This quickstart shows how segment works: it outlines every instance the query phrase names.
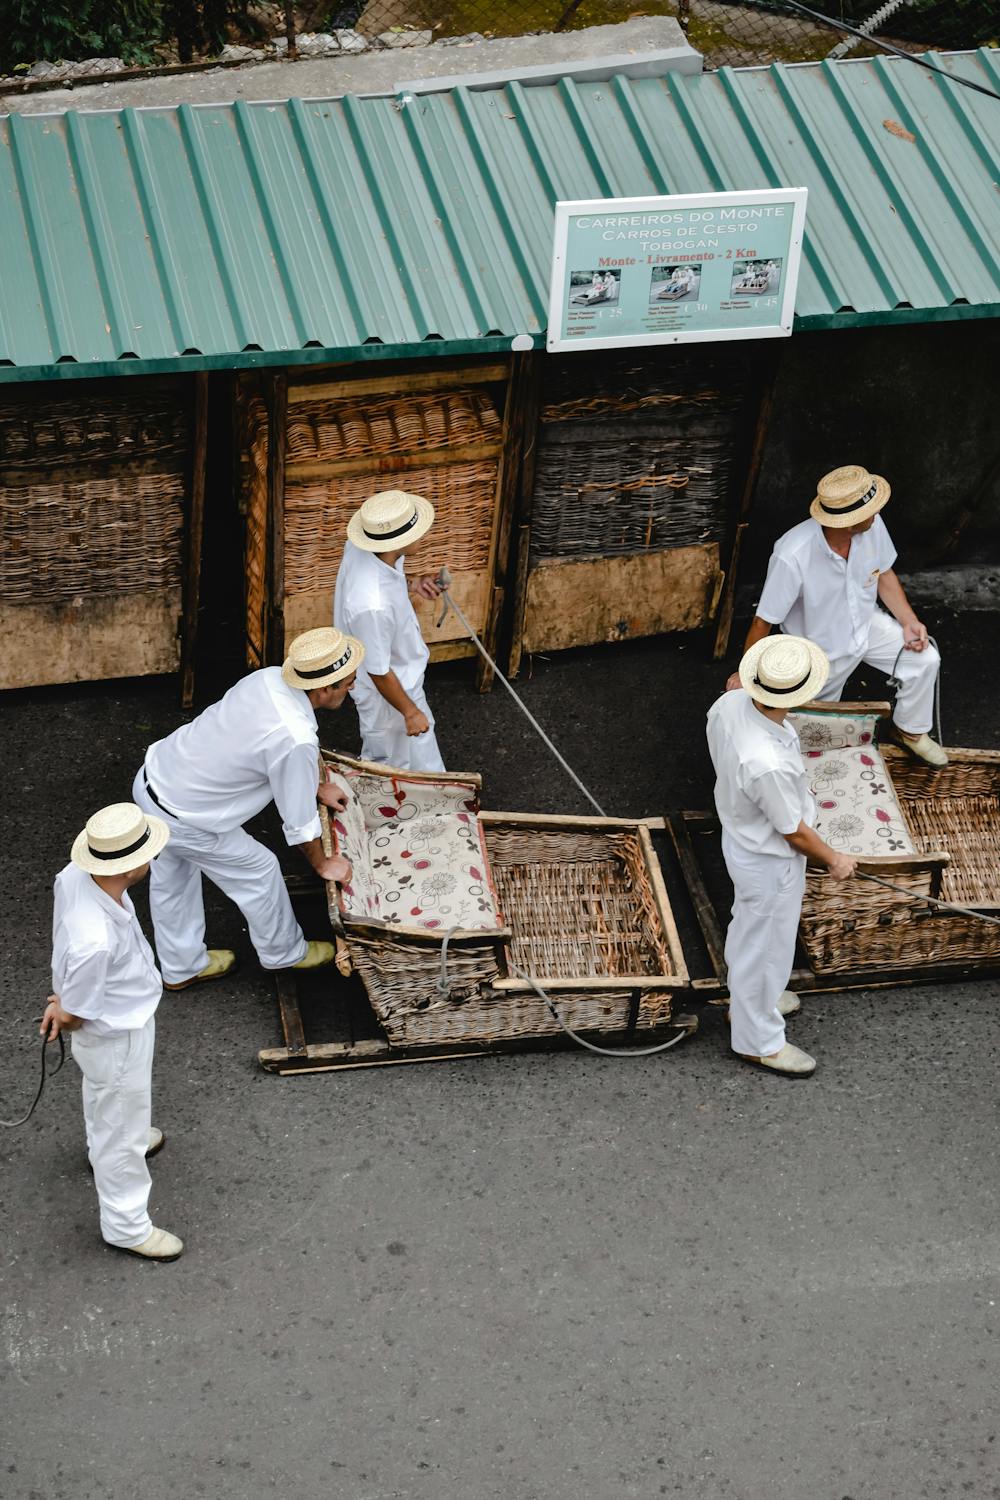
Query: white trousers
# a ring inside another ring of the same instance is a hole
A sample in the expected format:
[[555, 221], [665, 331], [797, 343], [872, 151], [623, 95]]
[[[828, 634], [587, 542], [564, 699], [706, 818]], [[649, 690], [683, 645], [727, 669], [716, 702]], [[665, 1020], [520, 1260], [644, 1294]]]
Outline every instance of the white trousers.
[[407, 694], [429, 719], [430, 729], [420, 736], [409, 736], [406, 732], [403, 716], [382, 699], [373, 710], [366, 704], [363, 712], [358, 711], [363, 738], [361, 758], [402, 769], [432, 773], [444, 771], [445, 767], [435, 736], [435, 722], [422, 687]]
[[106, 1243], [133, 1248], [149, 1236], [152, 1226], [147, 1207], [151, 1184], [145, 1157], [149, 1144], [151, 1113], [151, 1075], [155, 1033], [155, 1016], [141, 1028], [104, 1035], [96, 1034], [86, 1026], [72, 1033], [72, 1054], [83, 1075], [82, 1094], [88, 1153], [100, 1206], [101, 1233]]
[[146, 812], [163, 818], [170, 828], [171, 840], [152, 864], [150, 878], [150, 904], [157, 954], [165, 983], [178, 984], [201, 972], [209, 962], [206, 944], [202, 876], [206, 875], [237, 905], [246, 920], [250, 938], [264, 969], [281, 969], [297, 963], [306, 954], [307, 942], [294, 915], [277, 857], [241, 828], [218, 834], [188, 825], [168, 814], [150, 799], [140, 770], [133, 785], [133, 799]]
[[747, 852], [724, 831], [721, 846], [734, 889], [734, 902], [725, 947], [730, 995], [731, 1045], [734, 1051], [749, 1056], [765, 1056], [778, 1052], [785, 1043], [785, 1022], [778, 1007], [779, 997], [786, 988], [793, 967], [796, 938], [805, 885], [806, 859], [797, 853], [790, 858]]
[[[921, 652], [903, 650], [895, 674], [903, 684], [898, 690], [893, 717], [895, 724], [907, 733], [916, 734], [928, 732], [933, 724], [934, 691], [941, 659], [936, 647], [929, 645]], [[830, 701], [839, 701], [848, 678], [861, 662], [890, 675], [904, 640], [901, 624], [878, 608], [872, 618], [867, 646], [862, 653], [845, 657], [832, 658], [830, 676], [819, 698]]]

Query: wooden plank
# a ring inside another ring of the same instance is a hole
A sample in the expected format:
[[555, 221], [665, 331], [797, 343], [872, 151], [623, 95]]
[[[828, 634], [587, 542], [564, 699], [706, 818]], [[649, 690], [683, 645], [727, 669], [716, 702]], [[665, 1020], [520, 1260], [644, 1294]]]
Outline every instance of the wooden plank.
[[[503, 600], [503, 590], [495, 586], [492, 592], [492, 604], [480, 638], [491, 657], [495, 658], [496, 643]], [[476, 680], [477, 690], [481, 693], [491, 692], [494, 676], [494, 671], [485, 658], [477, 651], [479, 658]]]
[[[284, 601], [285, 630], [289, 640], [304, 630], [331, 624], [334, 588], [330, 587], [287, 594]], [[478, 633], [486, 616], [492, 586], [489, 568], [457, 573], [449, 590]], [[437, 622], [441, 607], [440, 602], [413, 597], [414, 606], [424, 639], [432, 649], [439, 644], [457, 643], [467, 645], [468, 637], [457, 616], [451, 611], [439, 626]]]
[[306, 1051], [305, 1037], [299, 1005], [297, 981], [290, 970], [277, 970], [275, 974], [280, 1018], [288, 1056], [304, 1056]]
[[668, 826], [683, 878], [714, 973], [719, 983], [725, 983], [727, 969], [724, 953], [725, 941], [715, 908], [708, 894], [690, 832], [691, 818], [686, 812], [679, 817], [668, 816]]
[[289, 389], [289, 403], [296, 404], [384, 395], [388, 396], [456, 389], [472, 384], [500, 383], [507, 380], [510, 366], [505, 362], [480, 365], [463, 365], [410, 373], [385, 373], [375, 376], [350, 377], [333, 381], [295, 382]]
[[[987, 750], [948, 746], [948, 753], [951, 763], [962, 761], [992, 766], [1000, 766], [1000, 750]], [[884, 744], [879, 747], [883, 756], [888, 762], [913, 765], [919, 769], [922, 764], [900, 745], [894, 744]], [[931, 771], [935, 768], [924, 766], [926, 770]]]
[[477, 795], [482, 786], [482, 776], [475, 772], [430, 772], [408, 771], [396, 773], [381, 763], [375, 763], [321, 748], [321, 753], [326, 763], [336, 769], [342, 766], [385, 778], [388, 787], [391, 783], [394, 774], [400, 774], [406, 781], [436, 783], [442, 782], [469, 787]]
[[92, 597], [83, 592], [70, 604], [0, 603], [0, 636], [4, 647], [0, 661], [0, 690], [176, 672], [179, 664], [179, 622], [182, 600], [180, 586], [173, 589]]
[[431, 645], [429, 661], [433, 664], [456, 660], [467, 659], [478, 655], [474, 644], [467, 640], [458, 640], [449, 642], [436, 642]]
[[515, 591], [511, 614], [511, 640], [508, 665], [508, 678], [516, 678], [519, 673], [523, 652], [524, 623], [527, 609], [527, 595], [530, 572], [530, 550], [531, 528], [526, 523], [518, 528], [516, 567], [515, 572]]
[[268, 396], [268, 455], [267, 470], [268, 492], [268, 620], [266, 651], [266, 663], [280, 663], [284, 656], [286, 627], [285, 620], [285, 513], [284, 499], [287, 426], [287, 376], [283, 371], [272, 376]]
[[204, 371], [194, 374], [194, 395], [192, 461], [189, 503], [185, 531], [182, 623], [180, 658], [181, 684], [181, 706], [190, 709], [194, 699], [195, 657], [199, 622], [200, 582], [203, 549], [208, 425], [208, 375]]
[[[521, 513], [521, 500], [526, 474], [526, 452], [530, 445], [533, 454], [538, 428], [543, 354], [533, 351], [514, 355], [504, 414], [504, 449], [498, 476], [496, 524], [494, 542], [494, 580], [500, 591], [497, 614], [483, 643], [498, 662], [508, 656], [513, 627], [510, 607], [515, 600], [517, 553], [512, 567], [512, 542], [516, 517]], [[493, 671], [481, 663], [478, 684], [481, 692], [492, 686]]]
[[447, 466], [498, 458], [501, 453], [501, 442], [496, 440], [407, 452], [375, 454], [364, 457], [321, 461], [309, 460], [287, 463], [287, 482], [296, 482], [358, 476], [369, 474], [386, 474]]
[[600, 830], [614, 828], [635, 831], [642, 826], [640, 820], [590, 815], [570, 815], [536, 814], [481, 810], [479, 814], [480, 822], [485, 825], [506, 825], [513, 824], [529, 826], [539, 829], [554, 829], [567, 828]]
[[669, 631], [696, 629], [707, 620], [719, 567], [718, 543], [707, 543], [653, 553], [609, 558], [548, 562], [535, 567], [529, 574], [523, 638], [524, 651], [558, 650], [581, 645], [610, 642]]
[[[553, 995], [560, 993], [581, 993], [639, 989], [662, 991], [684, 991], [689, 987], [686, 975], [633, 975], [624, 976], [596, 975], [570, 977], [538, 975], [534, 976], [539, 984]], [[531, 985], [517, 978], [499, 978], [491, 981], [491, 988], [499, 993], [535, 993]]]
[[776, 345], [760, 352], [759, 357], [766, 365], [749, 454], [738, 506], [735, 529], [726, 569], [713, 653], [713, 660], [719, 660], [727, 654], [731, 633], [739, 563], [744, 536], [749, 523], [749, 515], [758, 480], [773, 409], [775, 387], [780, 361], [780, 348]]
[[654, 899], [670, 952], [673, 965], [673, 972], [687, 982], [689, 976], [682, 947], [659, 862], [648, 827], [641, 823], [638, 828], [639, 841], [645, 858]]
[[837, 714], [844, 717], [854, 717], [858, 715], [875, 715], [881, 717], [889, 717], [893, 706], [886, 701], [872, 700], [874, 701], [835, 702], [823, 700], [811, 700], [792, 711], [796, 713], [819, 712]]

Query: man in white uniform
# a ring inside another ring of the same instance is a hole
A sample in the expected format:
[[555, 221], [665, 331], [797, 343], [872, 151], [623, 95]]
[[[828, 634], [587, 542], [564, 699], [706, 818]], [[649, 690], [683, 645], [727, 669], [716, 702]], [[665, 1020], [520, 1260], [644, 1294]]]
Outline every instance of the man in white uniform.
[[[852, 671], [863, 662], [900, 680], [893, 719], [900, 742], [912, 753], [935, 767], [947, 764], [947, 753], [929, 736], [940, 656], [929, 640], [926, 626], [917, 618], [892, 567], [897, 554], [879, 513], [892, 494], [888, 481], [858, 466], [847, 466], [828, 473], [820, 482], [807, 519], [784, 534], [774, 546], [763, 591], [744, 646], [745, 651], [769, 634], [773, 625], [815, 641], [830, 658], [830, 675], [818, 698], [837, 702]], [[731, 675], [726, 687], [736, 687], [739, 674]], [[890, 613], [877, 608], [879, 598]]]
[[152, 870], [150, 901], [157, 950], [167, 990], [224, 977], [236, 964], [233, 951], [207, 949], [201, 875], [206, 875], [240, 907], [262, 967], [314, 969], [333, 960], [333, 944], [306, 940], [296, 920], [276, 856], [248, 834], [242, 825], [274, 801], [283, 820], [283, 833], [324, 880], [350, 880], [350, 864], [340, 856], [324, 856], [317, 799], [333, 809], [344, 807], [347, 796], [331, 782], [320, 782], [317, 710], [341, 707], [365, 654], [361, 643], [326, 626], [295, 638], [283, 667], [261, 668], [241, 680], [217, 703], [149, 749], [132, 788], [137, 805], [166, 819], [172, 844]]
[[815, 812], [795, 729], [784, 722], [788, 711], [815, 697], [830, 667], [824, 653], [811, 642], [790, 635], [760, 641], [746, 653], [739, 667], [740, 688], [723, 694], [709, 710], [707, 730], [710, 753], [716, 773], [715, 801], [722, 828], [722, 849], [734, 889], [734, 903], [725, 948], [729, 985], [732, 1050], [746, 1060], [790, 1077], [807, 1077], [816, 1069], [814, 1058], [785, 1041], [784, 1018], [801, 1008], [797, 997], [785, 989], [791, 972], [804, 888], [807, 858], [826, 865], [834, 879], [845, 879], [854, 873], [854, 860], [832, 849], [814, 830]]
[[362, 729], [362, 758], [407, 770], [430, 772], [445, 770], [434, 732], [434, 720], [423, 689], [424, 675], [429, 655], [410, 597], [410, 591], [433, 600], [441, 589], [430, 575], [407, 582], [403, 561], [407, 552], [432, 528], [435, 510], [425, 498], [391, 490], [370, 497], [352, 517], [334, 594], [334, 622], [338, 629], [356, 636], [364, 645], [366, 657], [352, 693]]
[[55, 880], [52, 976], [54, 990], [43, 1017], [41, 1031], [51, 1042], [63, 1031], [73, 1032], [72, 1053], [83, 1075], [82, 1092], [87, 1147], [99, 1201], [102, 1237], [109, 1245], [147, 1259], [174, 1261], [184, 1249], [181, 1239], [152, 1225], [148, 1212], [151, 1179], [145, 1161], [163, 1145], [164, 1135], [151, 1124], [151, 1077], [156, 1011], [163, 989], [150, 947], [143, 934], [127, 890], [141, 881], [170, 836], [165, 823], [130, 803], [110, 805], [91, 817], [72, 846], [71, 861]]

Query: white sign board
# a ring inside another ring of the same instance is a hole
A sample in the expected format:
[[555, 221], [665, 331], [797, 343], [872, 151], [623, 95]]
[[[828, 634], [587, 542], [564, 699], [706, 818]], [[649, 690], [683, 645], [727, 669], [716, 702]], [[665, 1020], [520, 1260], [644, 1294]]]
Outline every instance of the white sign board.
[[719, 340], [782, 337], [791, 334], [804, 229], [807, 188], [788, 188], [625, 199], [558, 202], [556, 211], [547, 344], [549, 352], [583, 348], [611, 348]]

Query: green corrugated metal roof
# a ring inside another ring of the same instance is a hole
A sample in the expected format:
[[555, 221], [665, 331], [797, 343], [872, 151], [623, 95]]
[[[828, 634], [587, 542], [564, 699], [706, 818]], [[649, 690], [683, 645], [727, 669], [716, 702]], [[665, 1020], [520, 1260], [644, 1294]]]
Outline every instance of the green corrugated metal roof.
[[[275, 363], [288, 364], [389, 353], [491, 352], [526, 333], [543, 342], [555, 200], [805, 185], [811, 193], [796, 316], [798, 328], [997, 314], [1000, 305], [1000, 103], [900, 60], [876, 59], [634, 80], [450, 92], [407, 99], [363, 98], [0, 117], [0, 379]], [[938, 55], [937, 65], [1000, 91], [1000, 53]], [[892, 121], [915, 139], [885, 128]]]

